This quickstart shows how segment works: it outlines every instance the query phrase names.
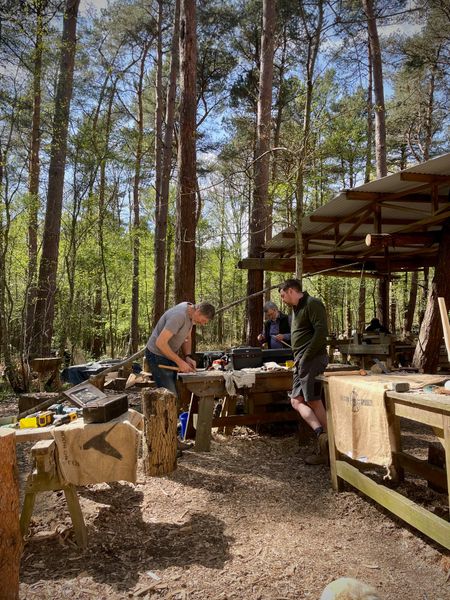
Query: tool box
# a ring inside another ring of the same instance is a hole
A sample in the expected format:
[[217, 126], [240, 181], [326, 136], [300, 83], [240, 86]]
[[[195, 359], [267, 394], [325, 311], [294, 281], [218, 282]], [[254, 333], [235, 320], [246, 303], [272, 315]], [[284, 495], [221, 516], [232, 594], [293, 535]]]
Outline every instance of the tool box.
[[262, 349], [263, 362], [275, 362], [280, 364], [284, 364], [287, 360], [293, 360], [293, 351], [289, 348], [280, 348], [276, 349]]
[[89, 402], [83, 409], [83, 418], [86, 423], [104, 423], [118, 417], [128, 411], [128, 398], [127, 394], [120, 394], [118, 395], [110, 396]]
[[240, 347], [231, 349], [229, 353], [229, 361], [233, 370], [239, 370], [245, 368], [255, 368], [262, 367], [263, 363], [263, 358], [262, 349], [257, 347]]
[[128, 411], [128, 394], [123, 394], [107, 395], [93, 385], [88, 383], [81, 383], [62, 393], [72, 402], [83, 409], [83, 418], [86, 423], [104, 423], [121, 415]]

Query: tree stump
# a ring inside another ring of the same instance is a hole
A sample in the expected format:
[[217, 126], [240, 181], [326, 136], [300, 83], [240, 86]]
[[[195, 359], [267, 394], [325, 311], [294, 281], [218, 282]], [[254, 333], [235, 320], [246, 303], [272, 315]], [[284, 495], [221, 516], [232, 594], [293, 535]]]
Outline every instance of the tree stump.
[[176, 396], [164, 387], [155, 389], [145, 389], [142, 393], [142, 403], [144, 418], [144, 429], [143, 462], [145, 474], [151, 476], [163, 476], [175, 470], [177, 466], [177, 403]]
[[16, 457], [15, 431], [0, 428], [0, 455], [2, 459], [0, 463], [0, 590], [1, 600], [17, 600], [19, 596], [19, 568], [22, 549], [22, 539], [19, 524], [19, 490]]

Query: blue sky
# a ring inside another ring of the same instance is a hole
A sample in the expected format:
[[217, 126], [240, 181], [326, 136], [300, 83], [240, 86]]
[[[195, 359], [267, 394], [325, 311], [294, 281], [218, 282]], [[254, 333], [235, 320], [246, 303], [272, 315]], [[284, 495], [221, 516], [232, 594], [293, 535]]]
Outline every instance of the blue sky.
[[83, 15], [92, 7], [99, 9], [106, 7], [107, 3], [107, 0], [81, 0], [79, 9], [81, 14]]

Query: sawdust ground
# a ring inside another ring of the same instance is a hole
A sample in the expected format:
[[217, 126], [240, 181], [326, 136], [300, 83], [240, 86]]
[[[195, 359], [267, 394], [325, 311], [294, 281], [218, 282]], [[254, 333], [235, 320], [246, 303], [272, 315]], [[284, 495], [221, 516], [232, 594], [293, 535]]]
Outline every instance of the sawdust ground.
[[[22, 558], [20, 598], [28, 600], [70, 598], [74, 600], [117, 600], [125, 598], [199, 600], [247, 599], [252, 600], [317, 599], [327, 583], [340, 576], [354, 576], [375, 586], [386, 600], [450, 600], [450, 554], [349, 487], [339, 495], [331, 490], [328, 467], [309, 467], [301, 458], [312, 450], [310, 438], [301, 448], [294, 432], [274, 436], [259, 434], [241, 427], [229, 438], [215, 433], [210, 453], [185, 452], [175, 472], [168, 477], [148, 479], [140, 472], [137, 484], [119, 483], [90, 486], [78, 490], [88, 530], [89, 548], [81, 553], [74, 544], [70, 519], [62, 492], [39, 494]], [[431, 491], [421, 480], [408, 479], [402, 487], [415, 500], [448, 517], [446, 495]], [[410, 423], [404, 442], [417, 455], [423, 457], [432, 434], [424, 428]], [[29, 467], [29, 445], [23, 444], [17, 447], [22, 483]]]

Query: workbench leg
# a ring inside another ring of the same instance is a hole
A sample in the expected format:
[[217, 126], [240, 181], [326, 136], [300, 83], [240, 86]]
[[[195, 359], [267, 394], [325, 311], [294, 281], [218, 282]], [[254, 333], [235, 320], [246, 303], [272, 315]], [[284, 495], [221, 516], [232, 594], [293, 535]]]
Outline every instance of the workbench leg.
[[76, 541], [78, 546], [83, 549], [87, 547], [87, 532], [75, 486], [69, 485], [63, 488], [64, 492], [71, 517]]
[[329, 395], [329, 389], [327, 384], [324, 386], [327, 422], [327, 427], [329, 450], [330, 472], [331, 483], [334, 491], [343, 491], [343, 480], [337, 476], [336, 462], [339, 456], [335, 445], [333, 421], [332, 418], [332, 410]]
[[196, 430], [194, 426], [194, 414], [198, 414], [198, 401], [197, 397], [192, 393], [191, 396], [188, 413], [188, 419], [184, 439], [195, 439]]
[[36, 497], [36, 493], [32, 492], [27, 492], [25, 495], [24, 502], [20, 518], [20, 530], [23, 537], [27, 534], [29, 525], [33, 511]]
[[198, 419], [197, 423], [195, 444], [194, 449], [199, 452], [204, 451], [210, 451], [211, 439], [211, 431], [214, 407], [214, 396], [204, 396], [199, 399]]
[[450, 508], [450, 416], [443, 416], [444, 443], [445, 458], [446, 464], [447, 485], [447, 489], [449, 504], [449, 510]]
[[392, 454], [392, 465], [391, 467], [392, 481], [397, 483], [404, 480], [404, 470], [400, 465], [396, 455], [402, 451], [401, 444], [400, 422], [398, 417], [395, 416], [395, 401], [391, 399], [387, 399], [387, 416], [389, 432], [389, 438]]
[[[236, 396], [230, 396], [226, 395], [224, 402], [224, 407], [226, 407], [225, 411], [226, 412], [222, 411], [222, 416], [230, 416], [236, 414], [236, 404], [237, 400]], [[226, 426], [224, 429], [224, 435], [228, 436], [232, 435], [234, 426]]]

